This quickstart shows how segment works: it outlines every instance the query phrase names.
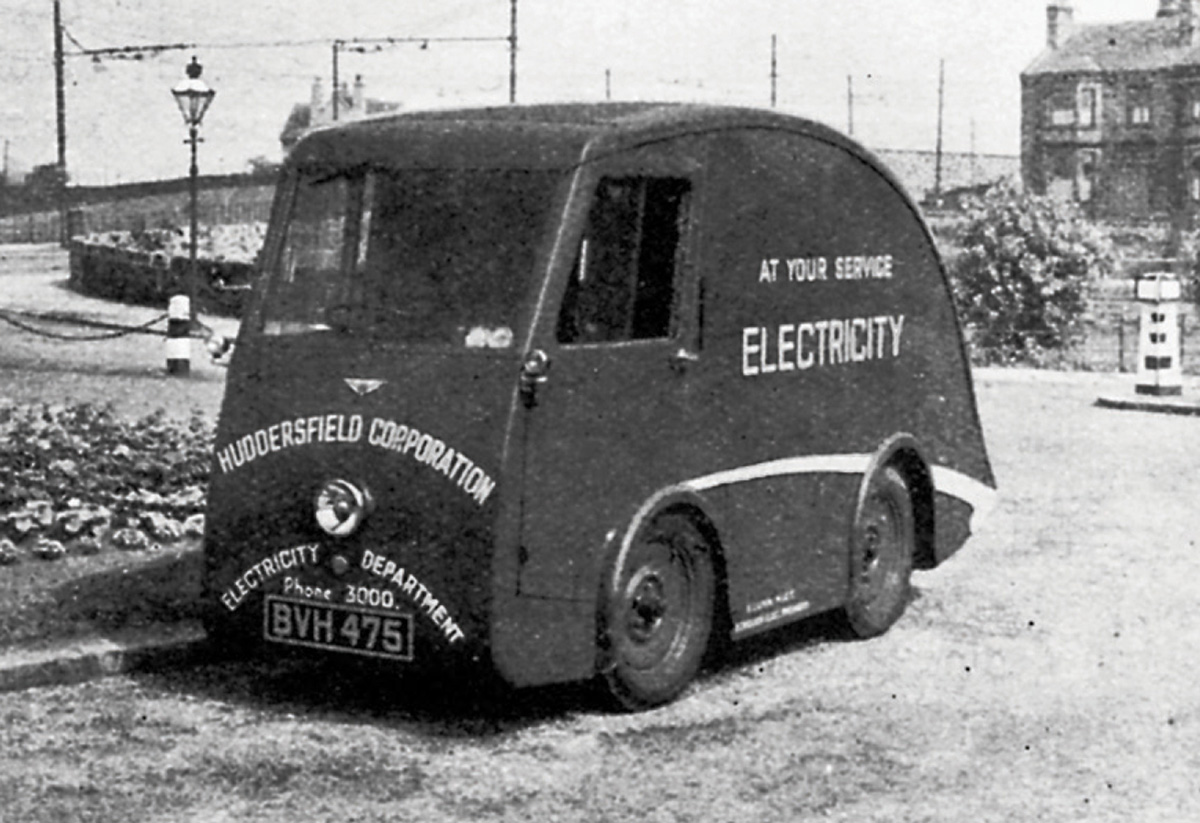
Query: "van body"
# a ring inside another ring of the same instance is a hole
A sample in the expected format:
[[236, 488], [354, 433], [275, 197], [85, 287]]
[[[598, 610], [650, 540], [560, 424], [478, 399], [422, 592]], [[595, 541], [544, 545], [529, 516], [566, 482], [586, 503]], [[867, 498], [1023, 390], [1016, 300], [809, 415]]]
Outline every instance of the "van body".
[[302, 140], [284, 164], [255, 290], [232, 357], [216, 440], [205, 545], [209, 633], [239, 647], [372, 658], [397, 671], [487, 670], [520, 687], [599, 676], [625, 706], [649, 706], [679, 695], [711, 647], [839, 608], [859, 635], [877, 635], [901, 615], [912, 569], [933, 568], [960, 548], [995, 492], [964, 348], [941, 261], [915, 205], [877, 159], [838, 132], [804, 120], [756, 110], [671, 104], [603, 104], [495, 108], [395, 115], [316, 130]]

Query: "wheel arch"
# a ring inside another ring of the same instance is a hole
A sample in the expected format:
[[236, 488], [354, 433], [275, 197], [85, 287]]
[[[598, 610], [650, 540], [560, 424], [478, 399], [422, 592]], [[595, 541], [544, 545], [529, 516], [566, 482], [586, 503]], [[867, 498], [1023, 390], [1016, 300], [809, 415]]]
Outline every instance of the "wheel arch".
[[607, 591], [617, 583], [608, 574], [609, 570], [617, 569], [640, 532], [659, 517], [669, 514], [680, 514], [686, 516], [702, 534], [711, 552], [716, 585], [713, 612], [714, 621], [710, 638], [710, 654], [729, 642], [732, 629], [732, 615], [729, 604], [726, 549], [721, 539], [720, 519], [713, 514], [714, 508], [701, 492], [686, 485], [679, 485], [662, 489], [642, 504], [617, 540], [612, 540], [605, 553], [606, 561], [602, 566], [600, 596], [597, 602], [596, 668], [599, 673], [605, 657], [606, 631], [599, 608]]
[[872, 475], [888, 466], [892, 466], [899, 471], [909, 489], [913, 508], [916, 548], [914, 559], [914, 569], [932, 569], [936, 564], [935, 545], [936, 529], [934, 499], [934, 487], [929, 464], [916, 438], [910, 434], [898, 433], [887, 439], [873, 455], [864, 474], [856, 505], [862, 506]]

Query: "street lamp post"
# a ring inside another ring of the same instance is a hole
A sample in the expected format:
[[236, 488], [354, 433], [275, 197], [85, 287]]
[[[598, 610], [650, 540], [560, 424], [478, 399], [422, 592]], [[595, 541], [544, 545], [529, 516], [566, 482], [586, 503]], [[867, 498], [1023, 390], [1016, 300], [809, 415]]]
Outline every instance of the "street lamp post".
[[199, 126], [216, 93], [201, 80], [202, 67], [194, 56], [185, 69], [187, 77], [171, 90], [188, 129], [188, 137], [186, 141], [190, 146], [189, 189], [190, 210], [189, 267], [186, 280], [186, 295], [173, 295], [169, 303], [167, 353], [167, 369], [169, 373], [184, 376], [190, 373], [190, 330], [196, 316], [198, 271], [197, 266], [197, 223], [198, 201], [197, 183], [198, 179], [197, 145], [200, 141], [198, 134]]

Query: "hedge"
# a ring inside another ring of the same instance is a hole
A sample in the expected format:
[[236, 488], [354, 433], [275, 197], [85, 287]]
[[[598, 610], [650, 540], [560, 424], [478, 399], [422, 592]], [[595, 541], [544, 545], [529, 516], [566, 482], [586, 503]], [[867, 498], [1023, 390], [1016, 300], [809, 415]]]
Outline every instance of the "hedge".
[[[149, 231], [135, 233], [115, 232], [72, 239], [69, 246], [70, 272], [68, 286], [79, 293], [133, 304], [164, 307], [171, 296], [187, 292], [190, 259], [177, 231]], [[197, 261], [196, 308], [199, 312], [229, 316], [239, 316], [256, 269], [253, 261], [261, 243], [261, 225], [206, 228]]]

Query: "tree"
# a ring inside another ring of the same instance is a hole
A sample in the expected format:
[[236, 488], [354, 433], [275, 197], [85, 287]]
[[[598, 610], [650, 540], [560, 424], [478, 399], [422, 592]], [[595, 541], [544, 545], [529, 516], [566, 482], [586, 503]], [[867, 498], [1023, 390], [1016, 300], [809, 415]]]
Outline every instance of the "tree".
[[56, 164], [36, 165], [26, 179], [25, 184], [26, 195], [30, 204], [42, 207], [52, 207], [59, 202], [68, 181], [66, 171]]
[[273, 181], [278, 175], [281, 165], [279, 162], [273, 161], [262, 155], [251, 158], [247, 162], [248, 173], [251, 177], [267, 179]]
[[968, 217], [956, 240], [962, 250], [950, 267], [957, 307], [977, 355], [987, 362], [1036, 361], [1049, 350], [1064, 349], [1076, 337], [1086, 307], [1084, 289], [1089, 278], [1104, 277], [1112, 271], [1114, 260], [1111, 242], [1102, 230], [1086, 221], [1074, 205], [1018, 192], [1007, 184], [998, 184], [968, 206]]

